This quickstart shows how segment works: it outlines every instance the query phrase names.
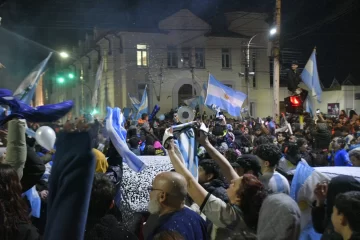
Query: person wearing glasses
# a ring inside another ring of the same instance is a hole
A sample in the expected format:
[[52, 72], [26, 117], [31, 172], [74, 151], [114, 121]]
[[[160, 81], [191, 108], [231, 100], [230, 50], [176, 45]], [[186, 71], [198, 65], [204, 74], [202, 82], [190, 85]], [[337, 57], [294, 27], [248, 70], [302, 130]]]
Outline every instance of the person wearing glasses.
[[144, 226], [143, 234], [145, 240], [151, 240], [158, 234], [164, 231], [174, 231], [178, 233], [187, 240], [208, 240], [206, 222], [202, 219], [200, 215], [185, 206], [185, 199], [187, 195], [187, 184], [185, 178], [177, 172], [162, 172], [156, 176], [151, 186], [148, 188], [150, 196], [150, 201], [148, 205], [148, 209], [151, 215]]

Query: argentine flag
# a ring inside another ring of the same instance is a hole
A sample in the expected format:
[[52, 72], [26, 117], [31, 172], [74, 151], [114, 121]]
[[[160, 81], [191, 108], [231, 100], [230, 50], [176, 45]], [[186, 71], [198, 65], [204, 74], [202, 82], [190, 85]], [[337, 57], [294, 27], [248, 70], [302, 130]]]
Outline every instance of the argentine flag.
[[35, 93], [40, 77], [44, 70], [47, 63], [52, 55], [52, 52], [50, 52], [47, 58], [44, 60], [30, 72], [30, 73], [22, 82], [19, 86], [14, 93], [14, 96], [25, 104], [30, 105]]
[[241, 107], [247, 96], [247, 95], [241, 92], [235, 90], [223, 84], [218, 81], [209, 73], [209, 78], [207, 90], [207, 94], [205, 104], [209, 106], [214, 105], [226, 111], [233, 116], [241, 116]]
[[322, 89], [321, 86], [318, 73], [316, 57], [316, 48], [315, 48], [308, 61], [301, 75], [302, 80], [307, 87], [311, 90], [310, 96], [316, 96], [318, 102], [321, 102]]
[[137, 119], [141, 118], [141, 115], [144, 113], [148, 113], [148, 100], [147, 91], [147, 87], [146, 85], [144, 91], [141, 102], [138, 109]]
[[135, 97], [132, 96], [128, 93], [129, 98], [133, 106], [136, 110], [138, 110], [140, 105], [140, 101]]

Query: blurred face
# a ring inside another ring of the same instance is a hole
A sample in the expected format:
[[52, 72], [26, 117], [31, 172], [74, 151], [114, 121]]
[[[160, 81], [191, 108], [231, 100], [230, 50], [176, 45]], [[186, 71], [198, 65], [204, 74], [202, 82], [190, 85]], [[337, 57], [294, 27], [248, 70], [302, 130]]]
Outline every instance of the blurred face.
[[211, 181], [212, 177], [213, 179], [213, 174], [206, 174], [205, 170], [200, 166], [198, 168], [198, 182], [201, 184], [207, 183], [207, 182]]
[[307, 151], [308, 145], [309, 144], [305, 143], [300, 147], [300, 151], [303, 152]]
[[298, 65], [296, 64], [292, 64], [291, 66], [292, 70], [296, 70], [298, 67]]
[[337, 141], [338, 139], [339, 138], [334, 138], [331, 144], [332, 148], [335, 150], [341, 149], [340, 148], [340, 146]]
[[285, 139], [285, 137], [281, 134], [279, 134], [277, 138], [278, 142], [280, 142], [280, 143], [284, 141]]
[[244, 129], [244, 134], [249, 134], [249, 129], [247, 128]]
[[341, 233], [342, 230], [344, 225], [345, 219], [343, 215], [344, 214], [339, 214], [338, 210], [334, 205], [331, 219], [332, 223], [334, 227], [335, 232], [340, 233]]
[[290, 142], [295, 143], [296, 141], [296, 137], [294, 136], [290, 136], [289, 141]]
[[255, 135], [257, 136], [261, 135], [261, 129], [260, 131], [259, 129], [255, 131]]
[[230, 203], [235, 204], [239, 204], [240, 200], [241, 200], [238, 195], [239, 190], [240, 190], [242, 179], [244, 177], [240, 177], [237, 179], [232, 180], [230, 185], [228, 189], [226, 190], [227, 192], [228, 198], [229, 196]]
[[354, 167], [360, 167], [360, 159], [356, 158], [355, 156], [351, 156], [350, 159]]
[[159, 199], [160, 198], [159, 195], [160, 193], [161, 195], [162, 191], [161, 189], [156, 187], [156, 182], [154, 181], [151, 188], [149, 190], [150, 200], [148, 204], [148, 209], [151, 214], [159, 214], [161, 210], [161, 205]]

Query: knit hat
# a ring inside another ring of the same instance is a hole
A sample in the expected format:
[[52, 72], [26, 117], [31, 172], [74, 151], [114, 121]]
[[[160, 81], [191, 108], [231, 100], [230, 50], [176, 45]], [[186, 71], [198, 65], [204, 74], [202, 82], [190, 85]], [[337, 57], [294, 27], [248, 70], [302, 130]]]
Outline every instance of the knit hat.
[[104, 154], [98, 150], [96, 149], [92, 149], [92, 151], [94, 155], [96, 162], [96, 171], [94, 171], [100, 173], [104, 173], [106, 172], [108, 167], [108, 163], [106, 158]]

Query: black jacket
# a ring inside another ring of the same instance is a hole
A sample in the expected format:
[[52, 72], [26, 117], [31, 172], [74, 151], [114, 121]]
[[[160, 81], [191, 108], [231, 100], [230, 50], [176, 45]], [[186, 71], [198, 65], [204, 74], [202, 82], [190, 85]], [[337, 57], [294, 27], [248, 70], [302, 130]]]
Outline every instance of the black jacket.
[[207, 192], [211, 193], [211, 194], [227, 203], [229, 202], [229, 199], [227, 195], [226, 189], [226, 185], [224, 182], [224, 181], [218, 179], [214, 179], [209, 182], [202, 185]]
[[293, 92], [297, 89], [300, 82], [301, 82], [301, 78], [299, 70], [296, 71], [296, 72], [291, 69], [290, 68], [287, 72], [287, 80], [288, 90], [292, 92]]
[[45, 167], [44, 163], [35, 152], [34, 148], [30, 147], [27, 147], [27, 156], [23, 171], [23, 176], [21, 180], [22, 187], [22, 191], [25, 192], [37, 184], [43, 175], [45, 171]]
[[93, 220], [89, 219], [88, 222], [86, 230], [85, 238], [83, 239], [88, 240], [96, 240], [100, 239], [105, 240], [116, 240], [120, 239], [133, 240], [137, 240], [138, 238], [121, 224], [118, 222], [116, 218], [112, 215], [106, 215], [100, 219], [97, 220]]
[[40, 237], [35, 227], [33, 226], [29, 223], [21, 223], [17, 225], [18, 229], [18, 233], [14, 240], [40, 240]]

